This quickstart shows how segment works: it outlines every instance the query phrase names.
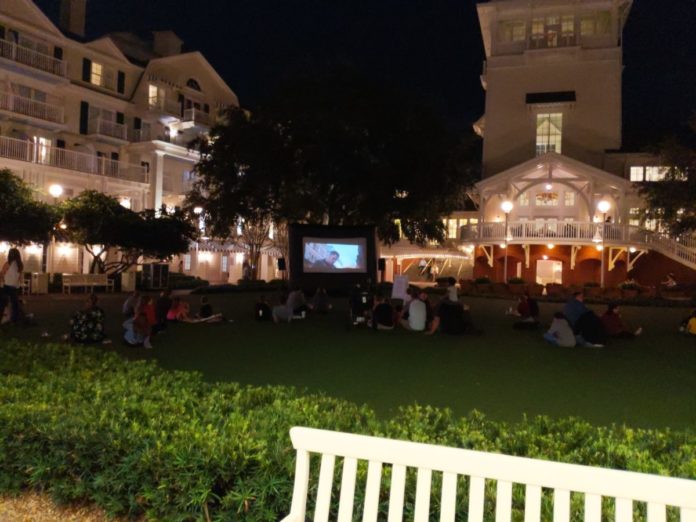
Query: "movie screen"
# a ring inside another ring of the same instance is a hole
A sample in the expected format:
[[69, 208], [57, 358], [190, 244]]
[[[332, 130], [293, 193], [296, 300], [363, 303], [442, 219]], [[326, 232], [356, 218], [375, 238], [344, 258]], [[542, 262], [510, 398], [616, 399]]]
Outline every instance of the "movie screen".
[[319, 238], [303, 237], [303, 268], [305, 273], [331, 273], [354, 272], [366, 272], [366, 238]]

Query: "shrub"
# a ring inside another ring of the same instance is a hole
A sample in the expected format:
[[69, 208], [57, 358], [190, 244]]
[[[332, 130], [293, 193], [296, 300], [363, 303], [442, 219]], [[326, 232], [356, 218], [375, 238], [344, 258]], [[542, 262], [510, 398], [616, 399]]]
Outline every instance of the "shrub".
[[523, 278], [519, 277], [513, 277], [508, 280], [509, 285], [510, 284], [525, 284], [525, 280]]
[[[165, 371], [148, 361], [128, 361], [95, 348], [54, 345], [35, 346], [0, 340], [0, 494], [30, 488], [45, 490], [60, 502], [94, 502], [110, 513], [161, 520], [188, 520], [199, 519], [265, 521], [281, 519], [289, 510], [294, 474], [294, 454], [287, 432], [293, 424], [384, 436], [444, 445], [691, 478], [696, 477], [696, 434], [686, 431], [631, 429], [623, 426], [595, 427], [579, 419], [526, 418], [515, 424], [491, 421], [477, 411], [458, 419], [449, 410], [417, 405], [402, 408], [390, 419], [379, 422], [369, 408], [319, 395], [307, 395], [286, 387], [252, 387], [229, 383], [205, 383], [198, 373]], [[364, 492], [357, 491], [356, 512], [360, 512]], [[413, 510], [413, 490], [407, 498], [407, 510]], [[466, 510], [465, 491], [459, 509]], [[515, 517], [524, 516], [517, 503]], [[365, 469], [361, 467], [359, 481], [364, 479]]]
[[476, 278], [474, 281], [475, 284], [491, 284], [491, 282], [490, 278], [486, 277], [478, 277], [480, 278]]
[[191, 289], [196, 289], [209, 286], [210, 283], [206, 280], [197, 277], [170, 271], [168, 285], [170, 289], [186, 290]]
[[594, 282], [590, 281], [591, 282], [585, 282], [583, 286], [586, 288], [589, 287], [598, 287], [600, 286], [599, 283]]

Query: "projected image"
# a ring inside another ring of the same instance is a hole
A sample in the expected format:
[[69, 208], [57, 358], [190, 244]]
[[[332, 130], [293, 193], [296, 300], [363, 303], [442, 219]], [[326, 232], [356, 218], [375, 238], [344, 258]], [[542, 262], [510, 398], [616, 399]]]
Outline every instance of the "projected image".
[[366, 242], [365, 238], [314, 238], [304, 237], [303, 242], [303, 260], [304, 272], [313, 273], [356, 272], [366, 272], [366, 257], [365, 250]]

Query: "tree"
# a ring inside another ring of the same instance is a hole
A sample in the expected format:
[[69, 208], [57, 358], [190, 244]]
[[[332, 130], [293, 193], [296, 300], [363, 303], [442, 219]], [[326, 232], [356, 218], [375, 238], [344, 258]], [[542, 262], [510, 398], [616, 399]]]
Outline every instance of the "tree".
[[[66, 227], [63, 232], [66, 239], [84, 246], [85, 250], [91, 255], [90, 272], [101, 272], [120, 273], [137, 264], [141, 258], [166, 259], [176, 254], [186, 252], [195, 235], [195, 228], [180, 210], [176, 210], [173, 214], [161, 213], [161, 217], [156, 217], [154, 210], [146, 210], [138, 213], [122, 206], [116, 198], [97, 191], [87, 190], [63, 204], [63, 221]], [[108, 260], [108, 254], [111, 250], [117, 253], [114, 259]]]
[[[659, 220], [675, 235], [696, 231], [696, 144], [669, 138], [662, 144], [659, 156], [662, 164], [669, 166], [664, 179], [658, 182], [649, 182], [642, 185], [640, 192], [646, 199], [648, 206], [646, 217]], [[696, 117], [691, 121], [691, 127], [694, 132], [693, 138], [696, 138]]]
[[222, 239], [238, 239], [233, 232], [239, 222], [262, 231], [270, 220], [281, 226], [293, 222], [342, 225], [375, 224], [381, 241], [392, 244], [403, 233], [409, 240], [420, 243], [444, 238], [442, 217], [457, 209], [465, 191], [478, 173], [468, 142], [460, 141], [428, 110], [349, 72], [341, 72], [305, 79], [287, 87], [252, 113], [237, 109], [230, 110], [224, 123], [213, 128], [209, 138], [198, 142], [201, 158], [196, 168], [200, 178], [189, 197], [187, 207], [203, 207], [210, 234]]
[[44, 203], [35, 200], [32, 189], [8, 169], [0, 169], [0, 240], [20, 245], [32, 242], [46, 242], [57, 221], [57, 214], [54, 208]]

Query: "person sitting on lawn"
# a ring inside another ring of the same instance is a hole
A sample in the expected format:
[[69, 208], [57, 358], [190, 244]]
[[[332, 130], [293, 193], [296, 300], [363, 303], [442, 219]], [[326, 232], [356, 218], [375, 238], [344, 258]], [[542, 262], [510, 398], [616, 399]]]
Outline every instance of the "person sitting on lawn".
[[292, 312], [293, 316], [297, 318], [305, 317], [306, 313], [308, 312], [309, 308], [306, 301], [304, 293], [301, 288], [295, 287], [288, 296], [287, 301], [287, 305]]
[[84, 308], [75, 313], [70, 322], [71, 328], [69, 338], [74, 342], [83, 344], [98, 343], [108, 344], [109, 342], [106, 338], [104, 327], [105, 313], [98, 305], [98, 297], [94, 294], [90, 294], [85, 302]]
[[676, 280], [675, 274], [673, 273], [668, 273], [665, 280], [660, 283], [663, 286], [667, 288], [674, 288], [678, 287], [678, 283]]
[[395, 322], [395, 313], [393, 307], [386, 299], [382, 293], [377, 293], [375, 297], [375, 304], [372, 313], [372, 325], [377, 330], [393, 330]]
[[135, 309], [137, 306], [140, 299], [140, 295], [139, 291], [135, 291], [130, 295], [128, 297], [122, 307], [122, 313], [125, 318], [129, 318], [134, 316]]
[[550, 328], [543, 336], [546, 341], [556, 346], [565, 347], [576, 347], [576, 337], [566, 318], [562, 312], [556, 312]]
[[280, 304], [273, 307], [272, 312], [272, 316], [274, 323], [285, 322], [291, 322], [293, 318], [293, 314], [292, 310], [288, 304], [288, 295], [284, 291], [280, 296]]
[[172, 302], [172, 306], [167, 313], [167, 320], [173, 322], [186, 322], [190, 320], [189, 313], [189, 304], [177, 297], [175, 297]]
[[127, 345], [135, 347], [138, 346], [143, 346], [147, 349], [152, 349], [153, 347], [150, 341], [151, 330], [145, 309], [142, 307], [137, 307], [133, 317], [129, 318], [123, 323], [124, 333], [124, 341]]
[[563, 314], [572, 328], [577, 332], [576, 325], [581, 316], [588, 312], [589, 308], [584, 303], [584, 296], [582, 292], [574, 292], [569, 300], [565, 305], [563, 310]]
[[162, 330], [166, 329], [167, 321], [167, 312], [171, 309], [173, 302], [171, 296], [171, 289], [165, 289], [160, 294], [155, 304], [156, 317], [157, 321], [157, 329]]
[[404, 313], [400, 321], [401, 326], [410, 331], [425, 331], [430, 327], [433, 320], [433, 316], [432, 307], [429, 301], [426, 291], [421, 289], [416, 298], [409, 304], [408, 311]]
[[219, 322], [224, 319], [222, 313], [214, 313], [212, 306], [209, 301], [208, 296], [202, 296], [200, 300], [200, 306], [199, 311], [195, 318], [190, 322], [207, 322], [205, 323]]
[[329, 298], [326, 291], [323, 287], [319, 287], [316, 291], [309, 306], [312, 311], [322, 314], [327, 314], [332, 308]]
[[447, 282], [448, 283], [447, 290], [447, 298], [452, 302], [458, 302], [458, 292], [456, 284], [456, 279], [453, 277], [448, 277]]
[[595, 347], [599, 348], [604, 346], [607, 336], [603, 325], [600, 319], [593, 311], [588, 309], [578, 320], [575, 326], [574, 331], [576, 335], [576, 343], [582, 346]]
[[539, 325], [539, 307], [537, 301], [529, 296], [528, 292], [525, 292], [519, 299], [518, 305], [516, 310], [509, 309], [510, 315], [514, 315], [520, 318], [520, 320], [514, 323], [512, 328], [519, 329], [536, 329]]
[[254, 316], [255, 320], [260, 321], [269, 321], [273, 319], [272, 312], [271, 308], [265, 296], [266, 295], [261, 295], [258, 301], [255, 305], [254, 310]]
[[600, 318], [605, 331], [609, 337], [620, 338], [633, 338], [642, 333], [642, 328], [638, 327], [635, 331], [631, 331], [623, 322], [619, 310], [619, 305], [612, 303], [608, 305], [607, 310]]

